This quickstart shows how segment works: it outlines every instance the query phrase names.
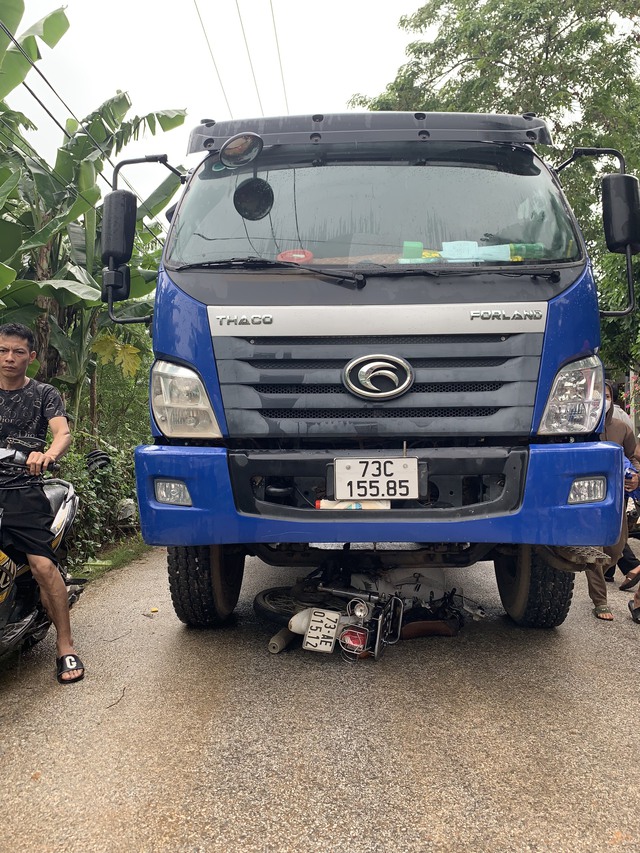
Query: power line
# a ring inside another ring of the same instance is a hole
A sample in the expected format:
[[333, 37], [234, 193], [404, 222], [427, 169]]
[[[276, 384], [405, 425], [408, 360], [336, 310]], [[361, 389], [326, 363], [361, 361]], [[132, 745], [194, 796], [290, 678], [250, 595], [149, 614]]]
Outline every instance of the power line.
[[270, 6], [273, 25], [275, 39], [277, 52], [280, 71], [283, 89], [285, 104], [287, 115], [289, 115], [289, 108], [287, 94], [280, 50], [275, 17], [272, 0], [270, 0]]
[[38, 103], [45, 112], [68, 139], [72, 138], [66, 129], [60, 123], [36, 94], [23, 80], [22, 84], [29, 93]]
[[264, 115], [264, 111], [261, 100], [256, 77], [246, 36], [243, 23], [238, 0], [236, 0], [236, 6], [242, 32], [249, 62], [260, 109], [262, 117]]
[[[14, 44], [23, 56], [45, 83], [91, 140], [98, 149], [112, 166], [114, 165], [110, 160], [107, 154], [102, 148], [99, 142], [92, 136], [90, 132], [65, 101], [27, 53], [11, 31], [6, 26], [1, 20], [0, 27]], [[68, 139], [73, 138], [68, 132], [57, 120], [27, 84], [23, 80], [22, 84], [61, 130]], [[100, 173], [102, 177], [111, 189], [111, 185], [106, 177]]]
[[234, 118], [221, 78], [214, 56], [213, 52], [204, 24], [198, 5], [197, 0], [193, 0], [196, 11], [200, 24], [209, 52], [211, 60], [215, 70], [222, 93], [231, 119]]
[[[220, 74], [198, 5], [197, 0], [193, 0], [197, 15], [218, 80], [231, 120], [234, 117]], [[264, 111], [247, 37], [238, 1], [236, 0], [236, 8], [249, 63], [261, 114], [264, 117]], [[270, 6], [280, 72], [287, 115], [289, 113], [289, 106], [277, 29], [272, 0], [270, 0]]]
[[[115, 165], [107, 153], [93, 136], [83, 122], [77, 116], [23, 48], [15, 36], [6, 26], [4, 22], [0, 21], [0, 28], [7, 35], [30, 65], [42, 79], [82, 129], [111, 166], [115, 169]], [[57, 120], [27, 84], [23, 81], [23, 85], [69, 140], [73, 138], [68, 132]], [[129, 188], [140, 202], [144, 210], [159, 227], [162, 232], [166, 232], [164, 225], [146, 207], [143, 200], [123, 175], [123, 181]], [[113, 186], [102, 172], [97, 172], [111, 190]], [[143, 227], [159, 242], [158, 238], [143, 222]]]

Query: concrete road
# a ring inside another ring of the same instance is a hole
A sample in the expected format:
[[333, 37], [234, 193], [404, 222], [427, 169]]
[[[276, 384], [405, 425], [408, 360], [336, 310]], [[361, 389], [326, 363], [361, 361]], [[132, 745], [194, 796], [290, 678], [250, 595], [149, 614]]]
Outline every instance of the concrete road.
[[74, 687], [61, 687], [54, 681], [54, 637], [0, 667], [0, 850], [26, 852], [232, 851], [270, 853], [475, 851], [607, 851], [640, 849], [640, 790], [639, 627], [628, 617], [629, 594], [611, 589], [614, 623], [599, 622], [592, 616], [584, 577], [578, 575], [572, 612], [560, 630], [540, 632], [518, 629], [502, 614], [490, 565], [464, 570], [464, 592], [487, 606], [487, 619], [466, 625], [456, 638], [416, 638], [389, 649], [381, 660], [348, 665], [339, 658], [293, 650], [273, 657], [266, 649], [271, 632], [254, 617], [251, 604], [256, 591], [286, 581], [286, 572], [249, 563], [235, 627], [218, 632], [188, 630], [175, 618], [166, 587], [164, 553], [161, 549], [91, 585], [72, 614], [77, 645], [88, 667], [87, 679]]

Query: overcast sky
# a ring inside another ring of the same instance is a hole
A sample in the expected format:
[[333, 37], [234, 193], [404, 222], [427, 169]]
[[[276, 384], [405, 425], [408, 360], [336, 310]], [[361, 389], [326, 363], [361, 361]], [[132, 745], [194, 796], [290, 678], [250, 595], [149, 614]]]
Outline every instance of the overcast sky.
[[[180, 4], [164, 0], [69, 0], [65, 5], [71, 28], [53, 50], [43, 47], [39, 69], [80, 119], [120, 89], [128, 92], [132, 101], [131, 116], [159, 109], [184, 108], [189, 112], [185, 125], [159, 138], [149, 137], [127, 152], [127, 157], [152, 153], [168, 153], [173, 163], [194, 166], [199, 157], [185, 154], [190, 129], [203, 118], [224, 119], [272, 115], [346, 111], [349, 99], [356, 93], [379, 95], [406, 61], [405, 46], [416, 37], [398, 29], [400, 16], [414, 13], [422, 4], [416, 0], [389, 0], [384, 4], [366, 0], [324, 0], [320, 3], [291, 0], [184, 0]], [[40, 126], [32, 141], [38, 151], [51, 163], [62, 133], [22, 86], [7, 99], [11, 106], [24, 112]], [[33, 70], [26, 81], [63, 125], [68, 115], [64, 107]], [[28, 0], [19, 33], [59, 5], [53, 0]], [[144, 195], [166, 175], [147, 166], [141, 176], [132, 171], [126, 173]], [[198, 16], [199, 10], [211, 49], [213, 60]]]

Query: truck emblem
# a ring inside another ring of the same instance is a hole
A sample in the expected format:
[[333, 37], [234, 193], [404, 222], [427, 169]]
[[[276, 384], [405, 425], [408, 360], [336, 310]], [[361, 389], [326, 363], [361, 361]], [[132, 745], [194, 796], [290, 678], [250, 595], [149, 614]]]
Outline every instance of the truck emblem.
[[542, 311], [538, 309], [533, 309], [515, 310], [511, 314], [501, 309], [490, 309], [488, 310], [476, 310], [470, 311], [470, 319], [491, 320], [540, 320], [542, 317]]
[[359, 357], [350, 361], [343, 370], [343, 383], [350, 392], [366, 399], [390, 399], [400, 396], [410, 388], [414, 380], [414, 373], [409, 363], [402, 358], [386, 355], [370, 355]]
[[240, 326], [255, 325], [269, 325], [273, 323], [273, 315], [269, 314], [256, 314], [248, 315], [243, 314], [239, 315], [216, 315], [215, 318], [219, 326], [229, 326], [236, 325]]

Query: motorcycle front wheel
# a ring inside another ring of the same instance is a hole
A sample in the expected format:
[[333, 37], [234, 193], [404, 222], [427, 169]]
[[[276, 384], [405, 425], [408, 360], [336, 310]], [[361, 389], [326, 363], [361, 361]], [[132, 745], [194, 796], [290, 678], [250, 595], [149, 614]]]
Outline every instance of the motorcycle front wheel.
[[286, 626], [293, 615], [304, 609], [306, 605], [299, 602], [294, 598], [290, 587], [274, 587], [263, 590], [255, 596], [253, 604], [255, 614], [271, 623], [282, 626]]
[[296, 595], [293, 587], [271, 587], [262, 591], [255, 596], [253, 604], [254, 610], [257, 616], [273, 624], [281, 626], [286, 626], [293, 615], [312, 606], [338, 611], [342, 611], [346, 604], [346, 600], [327, 593], [309, 592], [308, 596], [302, 595], [302, 597]]

